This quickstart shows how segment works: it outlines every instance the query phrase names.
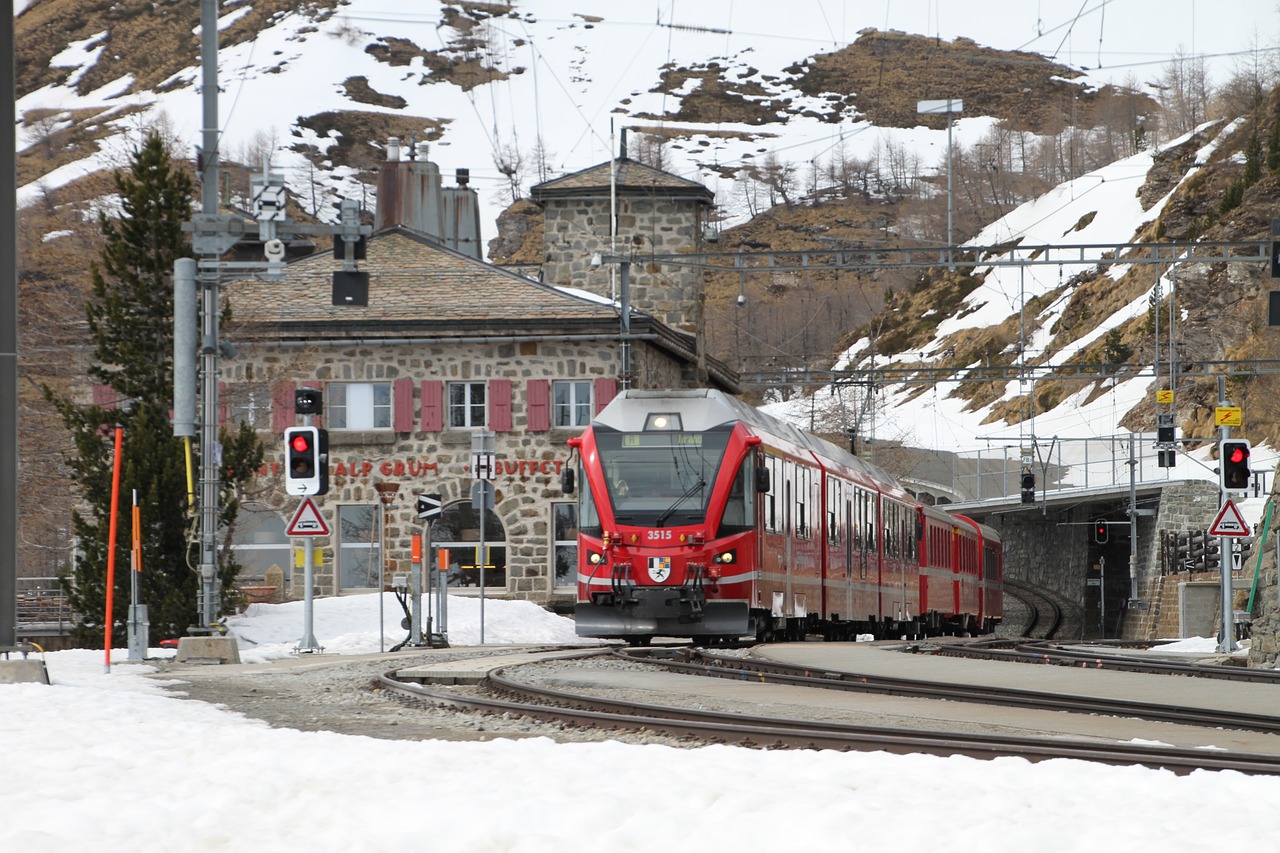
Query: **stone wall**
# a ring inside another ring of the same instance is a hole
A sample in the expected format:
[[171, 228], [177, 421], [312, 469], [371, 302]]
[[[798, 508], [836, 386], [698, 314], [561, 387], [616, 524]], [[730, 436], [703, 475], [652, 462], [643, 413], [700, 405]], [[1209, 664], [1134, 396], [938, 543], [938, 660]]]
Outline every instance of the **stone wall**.
[[1160, 534], [1167, 532], [1184, 533], [1208, 529], [1219, 510], [1219, 489], [1215, 482], [1200, 480], [1172, 482], [1162, 491], [1153, 523], [1146, 519], [1140, 527], [1139, 548], [1135, 576], [1138, 595], [1125, 622], [1123, 637], [1127, 639], [1147, 640], [1179, 636], [1181, 620], [1181, 585], [1191, 581], [1205, 581], [1219, 579], [1220, 575], [1178, 573], [1167, 575], [1162, 574]]
[[[548, 283], [575, 287], [606, 297], [620, 298], [621, 270], [609, 263], [593, 269], [590, 262], [595, 253], [631, 256], [683, 253], [700, 246], [705, 204], [701, 201], [654, 198], [618, 198], [618, 248], [611, 248], [609, 200], [607, 196], [549, 200], [545, 201], [544, 228], [546, 247], [543, 277]], [[632, 306], [651, 315], [672, 328], [699, 333], [703, 325], [705, 296], [701, 271], [693, 268], [651, 265], [639, 261], [630, 266], [630, 296]]]
[[[561, 494], [559, 473], [571, 458], [566, 442], [581, 429], [528, 430], [527, 380], [593, 379], [617, 377], [619, 366], [616, 342], [543, 342], [483, 344], [284, 347], [238, 342], [239, 356], [221, 361], [227, 402], [245, 398], [245, 386], [255, 388], [259, 399], [268, 398], [274, 382], [321, 385], [329, 381], [379, 381], [412, 380], [414, 431], [329, 429], [331, 485], [328, 494], [314, 499], [330, 527], [335, 525], [340, 504], [378, 505], [375, 483], [396, 483], [399, 487], [387, 512], [385, 580], [410, 570], [411, 537], [424, 529], [416, 514], [416, 494], [440, 493], [446, 503], [469, 500], [473, 479], [470, 468], [472, 430], [421, 431], [421, 380], [512, 380], [512, 430], [495, 435], [496, 451], [501, 463], [494, 510], [505, 529], [508, 596], [546, 603], [555, 597], [551, 503], [570, 499]], [[281, 436], [268, 430], [261, 431], [269, 462], [249, 491], [288, 520], [300, 500], [283, 493]], [[656, 385], [688, 385], [682, 365], [660, 351], [640, 343], [632, 348], [637, 372]], [[316, 592], [325, 595], [337, 593], [333, 539], [316, 537]], [[293, 594], [299, 598], [302, 585], [295, 579]]]
[[[1280, 507], [1276, 507], [1278, 495], [1274, 489], [1270, 497], [1273, 515], [1265, 537], [1255, 545], [1255, 553], [1260, 550], [1262, 555], [1256, 591], [1253, 596], [1252, 620], [1248, 661], [1250, 667], [1274, 669], [1280, 668], [1280, 580], [1277, 573], [1277, 542], [1280, 538]], [[1254, 565], [1250, 565], [1247, 573], [1251, 582]], [[1277, 479], [1274, 475], [1271, 482], [1276, 483]]]

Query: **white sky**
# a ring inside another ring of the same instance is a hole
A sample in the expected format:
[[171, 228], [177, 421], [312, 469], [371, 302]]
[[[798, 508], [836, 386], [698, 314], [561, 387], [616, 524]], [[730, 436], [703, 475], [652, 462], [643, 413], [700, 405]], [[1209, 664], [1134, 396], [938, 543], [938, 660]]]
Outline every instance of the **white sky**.
[[[887, 850], [924, 845], [1002, 851], [1245, 850], [1280, 836], [1280, 778], [1202, 771], [1181, 777], [1168, 772], [1061, 760], [1037, 762], [821, 751], [761, 751], [723, 745], [692, 749], [605, 743], [560, 745], [544, 738], [487, 742], [400, 741], [272, 728], [210, 704], [175, 699], [146, 674], [153, 666], [116, 662], [107, 674], [101, 649], [50, 653], [46, 658], [53, 685], [0, 685], [0, 748], [8, 780], [0, 789], [0, 850], [45, 853], [68, 851], [303, 851], [307, 853], [428, 850], [434, 853], [712, 853], [820, 849]], [[315, 632], [327, 655], [378, 651], [378, 603], [372, 596], [316, 600]], [[231, 623], [246, 663], [290, 655], [302, 631], [301, 604], [257, 605]], [[490, 644], [573, 642], [572, 623], [526, 602], [487, 601], [485, 638]], [[478, 636], [478, 601], [451, 596], [449, 624], [454, 647]], [[1184, 640], [1182, 650], [1212, 651], [1212, 639]], [[388, 647], [404, 638], [398, 630], [385, 636]]]

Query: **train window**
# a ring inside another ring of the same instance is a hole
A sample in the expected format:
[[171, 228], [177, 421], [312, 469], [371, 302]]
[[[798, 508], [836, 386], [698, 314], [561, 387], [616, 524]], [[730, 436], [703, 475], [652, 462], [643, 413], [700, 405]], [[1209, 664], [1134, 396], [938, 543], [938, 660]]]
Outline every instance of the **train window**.
[[728, 427], [695, 432], [665, 431], [641, 432], [621, 432], [600, 428], [595, 433], [599, 463], [604, 472], [606, 492], [595, 497], [611, 502], [614, 520], [622, 524], [658, 526], [693, 524], [704, 521], [719, 469], [727, 447], [730, 433]]
[[811, 487], [811, 470], [801, 466], [795, 466], [795, 477], [796, 522], [795, 531], [798, 538], [805, 539], [811, 538], [811, 532], [809, 518], [807, 512], [809, 495]]
[[729, 493], [719, 527], [719, 535], [748, 531], [754, 528], [755, 520], [755, 474], [756, 466], [754, 454], [748, 454], [741, 462]]
[[782, 459], [770, 456], [765, 459], [766, 466], [769, 471], [770, 490], [766, 493], [766, 516], [765, 521], [766, 529], [771, 532], [780, 532], [782, 528], [782, 519], [779, 512], [778, 499], [780, 491], [783, 487], [782, 467]]
[[581, 485], [578, 491], [578, 515], [580, 532], [593, 536], [599, 536], [602, 531], [602, 527], [596, 502], [584, 471], [579, 468], [578, 479]]
[[828, 482], [827, 499], [827, 537], [829, 542], [834, 545], [839, 545], [843, 538], [843, 532], [839, 512], [842, 502], [843, 485], [841, 481], [831, 478]]

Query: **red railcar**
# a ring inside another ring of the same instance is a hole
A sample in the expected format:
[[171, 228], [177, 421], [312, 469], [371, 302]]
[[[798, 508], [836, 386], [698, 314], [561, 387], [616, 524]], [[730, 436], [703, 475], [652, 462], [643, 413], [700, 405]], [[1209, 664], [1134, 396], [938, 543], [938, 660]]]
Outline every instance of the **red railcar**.
[[753, 636], [760, 640], [798, 638], [817, 632], [830, 639], [990, 631], [999, 619], [1000, 545], [994, 530], [919, 504], [885, 472], [838, 447], [716, 390], [626, 390], [610, 403], [583, 434], [568, 443], [578, 451], [579, 507], [577, 633], [583, 637], [618, 638], [642, 644], [657, 636], [715, 640]]

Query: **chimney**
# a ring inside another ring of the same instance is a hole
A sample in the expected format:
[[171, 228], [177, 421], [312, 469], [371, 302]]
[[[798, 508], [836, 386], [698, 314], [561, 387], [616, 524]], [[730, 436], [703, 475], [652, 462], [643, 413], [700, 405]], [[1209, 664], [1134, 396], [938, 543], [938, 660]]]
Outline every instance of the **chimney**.
[[627, 145], [627, 128], [621, 128], [620, 135], [619, 159], [624, 160], [628, 160]]
[[455, 174], [456, 178], [456, 182], [459, 187], [466, 187], [469, 183], [469, 168], [457, 168]]
[[400, 150], [399, 139], [396, 137], [388, 137], [386, 144], [386, 160], [389, 162], [399, 162], [400, 158]]

